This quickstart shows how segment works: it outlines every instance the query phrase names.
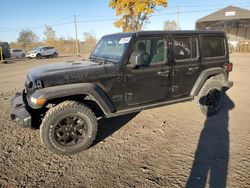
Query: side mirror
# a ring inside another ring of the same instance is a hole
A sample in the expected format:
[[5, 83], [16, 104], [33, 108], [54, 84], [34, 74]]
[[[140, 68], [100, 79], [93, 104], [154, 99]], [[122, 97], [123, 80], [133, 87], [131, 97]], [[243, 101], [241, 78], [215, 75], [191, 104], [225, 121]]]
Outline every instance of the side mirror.
[[149, 55], [145, 52], [141, 53], [143, 52], [140, 53], [136, 52], [131, 54], [129, 62], [131, 63], [126, 67], [133, 68], [138, 68], [143, 66], [147, 66], [147, 64], [149, 60]]

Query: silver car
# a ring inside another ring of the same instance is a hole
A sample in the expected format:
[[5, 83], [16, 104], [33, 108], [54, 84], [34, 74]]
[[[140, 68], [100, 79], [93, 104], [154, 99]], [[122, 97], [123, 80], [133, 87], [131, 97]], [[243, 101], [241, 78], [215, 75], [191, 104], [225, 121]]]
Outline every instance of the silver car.
[[55, 47], [47, 46], [41, 46], [36, 48], [35, 48], [31, 51], [26, 54], [26, 58], [32, 58], [41, 59], [43, 57], [49, 58], [50, 57], [56, 58], [58, 55], [58, 53]]
[[24, 58], [26, 54], [25, 53], [23, 50], [19, 49], [11, 49], [11, 57], [14, 58]]

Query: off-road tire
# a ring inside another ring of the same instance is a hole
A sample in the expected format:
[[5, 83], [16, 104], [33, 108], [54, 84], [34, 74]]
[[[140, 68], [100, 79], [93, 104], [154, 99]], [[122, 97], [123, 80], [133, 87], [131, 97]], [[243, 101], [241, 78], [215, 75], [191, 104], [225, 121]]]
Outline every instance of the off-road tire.
[[[224, 93], [223, 85], [222, 81], [220, 81], [214, 77], [212, 77], [205, 82], [198, 94], [195, 98], [195, 106], [200, 108], [200, 111], [206, 116], [210, 116], [214, 115], [219, 112], [223, 104], [225, 92]], [[207, 105], [206, 106], [206, 101], [208, 97], [209, 92], [215, 91], [214, 90], [218, 91], [219, 96], [219, 100], [217, 100], [218, 102], [213, 109], [209, 109]]]
[[[40, 132], [41, 140], [45, 147], [50, 151], [56, 154], [61, 155], [68, 155], [80, 152], [80, 151], [85, 150], [91, 145], [94, 140], [96, 136], [97, 130], [97, 120], [95, 115], [90, 109], [90, 108], [85, 105], [75, 101], [66, 101], [61, 103], [56, 106], [49, 109], [46, 114], [43, 120], [40, 128]], [[64, 117], [69, 116], [73, 116], [75, 115], [83, 119], [86, 124], [87, 128], [86, 130], [86, 134], [80, 142], [72, 146], [64, 146], [57, 142], [56, 140], [55, 131], [58, 121]]]

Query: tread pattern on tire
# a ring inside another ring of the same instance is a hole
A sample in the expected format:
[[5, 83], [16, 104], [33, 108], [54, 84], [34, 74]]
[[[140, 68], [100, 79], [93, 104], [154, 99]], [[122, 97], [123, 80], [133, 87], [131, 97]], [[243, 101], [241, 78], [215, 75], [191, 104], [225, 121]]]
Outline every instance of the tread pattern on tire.
[[[83, 104], [75, 101], [65, 101], [59, 104], [54, 107], [50, 108], [47, 112], [42, 122], [40, 129], [40, 133], [41, 141], [45, 147], [49, 149], [52, 152], [56, 154], [63, 155], [69, 155], [80, 152], [87, 149], [92, 143], [94, 141], [97, 131], [97, 120], [95, 115], [91, 110], [90, 108]], [[80, 109], [78, 110], [86, 114], [89, 118], [93, 126], [93, 133], [91, 138], [89, 139], [87, 144], [85, 144], [85, 146], [78, 150], [73, 152], [62, 152], [57, 149], [54, 148], [50, 142], [49, 139], [43, 139], [47, 137], [46, 132], [46, 130], [45, 130], [50, 122], [52, 121], [54, 115], [58, 113], [63, 110], [70, 110], [73, 109]]]
[[[223, 88], [224, 83], [220, 80], [218, 76], [214, 76], [206, 80], [199, 92], [197, 96], [194, 97], [194, 105], [195, 109], [199, 109], [201, 112], [200, 105], [201, 105], [200, 102], [200, 98], [203, 97], [204, 90], [209, 86], [207, 85], [209, 85], [214, 82], [220, 83]], [[203, 112], [202, 113], [205, 115]]]

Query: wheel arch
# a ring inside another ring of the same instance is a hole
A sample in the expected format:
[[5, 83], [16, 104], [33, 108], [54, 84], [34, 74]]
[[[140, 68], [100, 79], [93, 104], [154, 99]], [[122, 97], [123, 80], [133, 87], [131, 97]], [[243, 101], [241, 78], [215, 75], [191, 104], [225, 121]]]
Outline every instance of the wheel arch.
[[[98, 105], [98, 106], [102, 111], [105, 115], [106, 115], [115, 111], [115, 108], [112, 102], [108, 96], [103, 89], [98, 86], [97, 84], [85, 83], [81, 83], [79, 84], [70, 84], [45, 88], [35, 91], [32, 95], [33, 97], [38, 98], [45, 98], [46, 100], [46, 104], [53, 103], [58, 103], [70, 99], [80, 101], [78, 102], [91, 101], [93, 101], [92, 105]], [[90, 102], [87, 102], [89, 103], [85, 105], [91, 105]]]
[[214, 77], [214, 79], [221, 81], [223, 85], [227, 85], [226, 84], [228, 77], [226, 71], [222, 68], [213, 68], [205, 70], [199, 75], [199, 76], [194, 85], [190, 93], [190, 96], [195, 97], [193, 96], [197, 96], [204, 83], [206, 82], [206, 80], [212, 77]]

